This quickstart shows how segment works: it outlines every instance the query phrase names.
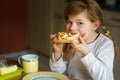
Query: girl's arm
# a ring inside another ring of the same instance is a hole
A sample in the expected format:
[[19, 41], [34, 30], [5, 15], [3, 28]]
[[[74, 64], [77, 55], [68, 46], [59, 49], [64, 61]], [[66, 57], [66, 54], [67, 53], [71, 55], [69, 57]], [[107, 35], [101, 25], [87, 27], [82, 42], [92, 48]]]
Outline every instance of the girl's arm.
[[95, 56], [94, 56], [92, 52], [88, 52], [90, 53], [88, 54], [81, 59], [81, 60], [86, 67], [89, 73], [94, 80], [114, 80], [113, 74], [113, 70], [114, 56], [114, 46], [112, 42], [113, 41], [109, 41], [104, 44], [102, 45], [101, 43], [102, 47], [98, 47], [99, 52], [96, 58]]
[[56, 43], [52, 40], [58, 35], [54, 34], [51, 34], [50, 37], [52, 41], [52, 44], [54, 52], [53, 51], [52, 56], [49, 61], [49, 65], [51, 70], [54, 71], [61, 73], [64, 73], [65, 69], [66, 71], [66, 66], [64, 61], [63, 63], [62, 54], [63, 44], [59, 43]]
[[59, 73], [64, 73], [66, 70], [66, 62], [63, 61], [62, 56], [59, 58], [60, 59], [56, 61], [54, 57], [54, 53], [53, 52], [52, 56], [49, 61], [49, 65], [51, 70]]

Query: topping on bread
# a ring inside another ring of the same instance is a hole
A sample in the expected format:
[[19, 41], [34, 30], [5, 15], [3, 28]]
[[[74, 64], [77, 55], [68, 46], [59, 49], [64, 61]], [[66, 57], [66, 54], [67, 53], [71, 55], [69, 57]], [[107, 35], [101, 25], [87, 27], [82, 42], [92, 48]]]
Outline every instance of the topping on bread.
[[70, 43], [77, 42], [80, 34], [79, 33], [75, 34], [73, 34], [65, 32], [59, 32], [56, 38], [54, 38], [54, 42], [63, 43]]

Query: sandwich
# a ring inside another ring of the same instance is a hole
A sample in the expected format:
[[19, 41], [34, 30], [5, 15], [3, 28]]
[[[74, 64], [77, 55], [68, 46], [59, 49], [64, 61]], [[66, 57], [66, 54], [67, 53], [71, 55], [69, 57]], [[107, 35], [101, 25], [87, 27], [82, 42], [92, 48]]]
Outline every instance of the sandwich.
[[79, 33], [75, 34], [73, 34], [65, 32], [58, 32], [57, 36], [53, 39], [54, 42], [61, 43], [70, 43], [77, 42], [80, 34]]

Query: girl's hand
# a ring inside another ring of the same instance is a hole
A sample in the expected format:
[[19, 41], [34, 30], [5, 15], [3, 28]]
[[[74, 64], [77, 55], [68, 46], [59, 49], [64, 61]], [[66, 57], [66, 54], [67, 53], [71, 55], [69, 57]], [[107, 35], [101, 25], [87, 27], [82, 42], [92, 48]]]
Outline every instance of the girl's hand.
[[79, 40], [79, 41], [72, 44], [73, 47], [80, 52], [83, 56], [87, 55], [90, 51], [86, 43], [80, 35]]
[[52, 45], [54, 50], [54, 56], [57, 61], [61, 56], [62, 54], [63, 44], [59, 43], [56, 43], [52, 40], [58, 35], [56, 34], [51, 34], [50, 37], [52, 41]]

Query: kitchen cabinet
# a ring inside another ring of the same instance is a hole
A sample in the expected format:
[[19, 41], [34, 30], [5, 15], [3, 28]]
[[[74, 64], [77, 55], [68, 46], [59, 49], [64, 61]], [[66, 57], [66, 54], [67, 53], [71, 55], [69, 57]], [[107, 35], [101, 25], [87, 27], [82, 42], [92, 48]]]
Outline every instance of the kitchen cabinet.
[[27, 0], [28, 4], [27, 6], [28, 12], [27, 10], [28, 18], [27, 22], [28, 26], [28, 42], [30, 49], [32, 49], [41, 53], [42, 55], [42, 53], [48, 56], [49, 56], [52, 50], [50, 40], [50, 34], [53, 33], [57, 33], [59, 31], [63, 31], [65, 27], [64, 22], [64, 14], [63, 16], [65, 5], [66, 7], [66, 2], [63, 0]]
[[116, 27], [120, 27], [120, 12], [108, 10], [103, 10], [104, 15], [103, 16], [105, 23], [107, 26], [110, 26], [113, 27], [111, 26]]

